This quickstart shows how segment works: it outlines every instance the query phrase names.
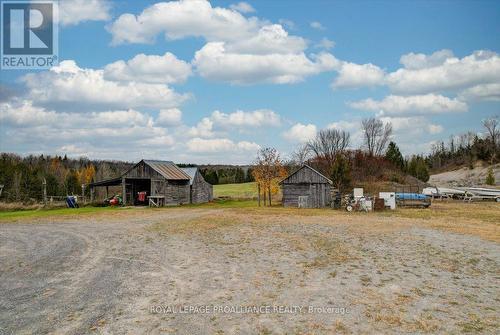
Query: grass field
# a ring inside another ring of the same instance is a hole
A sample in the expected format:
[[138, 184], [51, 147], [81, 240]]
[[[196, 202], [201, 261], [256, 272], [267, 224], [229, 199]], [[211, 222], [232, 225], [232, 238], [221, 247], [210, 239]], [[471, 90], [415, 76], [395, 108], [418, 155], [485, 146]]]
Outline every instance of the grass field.
[[255, 182], [248, 182], [250, 183], [228, 184], [214, 185], [214, 198], [223, 197], [229, 197], [235, 199], [252, 199], [257, 197], [257, 187]]

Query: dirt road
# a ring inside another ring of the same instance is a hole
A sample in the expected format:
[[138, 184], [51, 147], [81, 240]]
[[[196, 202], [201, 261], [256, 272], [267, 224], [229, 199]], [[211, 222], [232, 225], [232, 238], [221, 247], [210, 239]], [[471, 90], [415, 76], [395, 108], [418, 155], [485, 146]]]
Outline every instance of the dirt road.
[[477, 237], [427, 228], [414, 220], [372, 216], [326, 216], [254, 215], [226, 210], [169, 209], [142, 215], [128, 214], [45, 220], [35, 223], [0, 223], [0, 334], [78, 334], [89, 333], [218, 334], [347, 333], [458, 333], [465, 332], [496, 333], [498, 329], [500, 248], [498, 243]]

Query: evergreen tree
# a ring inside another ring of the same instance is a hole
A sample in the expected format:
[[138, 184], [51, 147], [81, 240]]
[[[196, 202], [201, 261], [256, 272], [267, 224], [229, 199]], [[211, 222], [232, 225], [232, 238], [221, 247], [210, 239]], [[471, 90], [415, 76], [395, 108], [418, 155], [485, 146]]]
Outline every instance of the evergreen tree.
[[336, 158], [332, 168], [331, 178], [335, 187], [341, 192], [343, 192], [350, 187], [351, 183], [350, 166], [349, 162], [346, 158], [339, 154]]
[[388, 148], [386, 152], [385, 158], [393, 164], [398, 168], [402, 170], [404, 167], [404, 159], [396, 143], [391, 141], [388, 146]]
[[429, 173], [427, 165], [423, 157], [419, 156], [413, 156], [410, 160], [408, 164], [408, 168], [407, 169], [409, 174], [417, 178], [422, 181], [427, 182], [429, 179]]
[[488, 169], [488, 173], [486, 179], [486, 184], [489, 185], [495, 185], [495, 178], [492, 167], [490, 166]]

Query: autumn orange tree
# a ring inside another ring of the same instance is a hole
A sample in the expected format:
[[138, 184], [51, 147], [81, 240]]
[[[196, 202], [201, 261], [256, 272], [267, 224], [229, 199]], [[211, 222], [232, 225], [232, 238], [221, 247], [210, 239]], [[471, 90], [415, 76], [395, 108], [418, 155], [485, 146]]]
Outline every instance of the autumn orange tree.
[[263, 195], [264, 205], [271, 205], [272, 194], [278, 193], [279, 189], [279, 181], [286, 177], [287, 172], [282, 163], [282, 161], [276, 149], [267, 147], [262, 149], [258, 152], [254, 168], [252, 170], [252, 174], [257, 184], [258, 190], [258, 195], [259, 207], [261, 202], [261, 195]]

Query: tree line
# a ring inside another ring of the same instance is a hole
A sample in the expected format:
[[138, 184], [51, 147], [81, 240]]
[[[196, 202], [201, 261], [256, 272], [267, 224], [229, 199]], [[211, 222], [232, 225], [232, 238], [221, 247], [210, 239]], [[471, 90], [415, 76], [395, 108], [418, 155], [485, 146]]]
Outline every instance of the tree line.
[[[259, 151], [254, 166], [253, 174], [259, 188], [259, 198], [264, 197], [264, 203], [269, 202], [272, 194], [276, 193], [276, 186], [283, 176], [285, 169], [289, 173], [304, 164], [308, 164], [330, 178], [333, 182], [335, 187], [342, 192], [349, 190], [356, 183], [371, 181], [388, 181], [406, 183], [406, 175], [410, 175], [423, 182], [428, 182], [431, 172], [452, 165], [463, 165], [467, 163], [472, 167], [472, 162], [479, 159], [487, 161], [492, 164], [498, 162], [500, 155], [500, 133], [497, 116], [483, 120], [482, 124], [485, 130], [485, 134], [475, 134], [471, 132], [457, 136], [452, 136], [448, 145], [441, 142], [434, 145], [431, 153], [427, 155], [415, 155], [404, 157], [396, 143], [391, 140], [393, 131], [392, 124], [373, 117], [362, 120], [363, 144], [361, 148], [355, 149], [350, 148], [351, 137], [349, 132], [339, 129], [321, 129], [314, 138], [296, 149], [288, 160], [281, 159], [274, 148], [265, 148]], [[485, 183], [493, 185], [495, 181], [491, 168]]]
[[[82, 195], [82, 184], [87, 184], [93, 181], [115, 177], [132, 166], [131, 163], [115, 161], [110, 161], [90, 160], [86, 158], [72, 159], [65, 156], [46, 156], [42, 155], [38, 156], [31, 155], [24, 157], [15, 154], [7, 153], [0, 154], [0, 185], [3, 185], [2, 196], [2, 200], [13, 201], [20, 201], [25, 202], [42, 200], [42, 183], [46, 183], [47, 196], [55, 196], [78, 195]], [[89, 191], [87, 188], [85, 192], [87, 196]]]

